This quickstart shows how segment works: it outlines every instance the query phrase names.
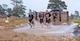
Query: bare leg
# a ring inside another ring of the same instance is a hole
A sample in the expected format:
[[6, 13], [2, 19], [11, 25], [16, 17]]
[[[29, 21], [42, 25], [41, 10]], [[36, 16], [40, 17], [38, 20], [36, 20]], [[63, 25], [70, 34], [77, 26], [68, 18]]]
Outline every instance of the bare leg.
[[43, 23], [41, 24], [42, 26], [43, 29]]
[[49, 23], [49, 28], [51, 28], [51, 25]]
[[29, 22], [30, 28], [32, 28], [32, 24], [30, 23]]
[[46, 23], [47, 28], [50, 26], [48, 25], [50, 24]]
[[50, 28], [51, 28], [51, 26], [48, 22], [47, 24], [47, 27]]
[[40, 27], [43, 28], [43, 24], [41, 23], [40, 22]]

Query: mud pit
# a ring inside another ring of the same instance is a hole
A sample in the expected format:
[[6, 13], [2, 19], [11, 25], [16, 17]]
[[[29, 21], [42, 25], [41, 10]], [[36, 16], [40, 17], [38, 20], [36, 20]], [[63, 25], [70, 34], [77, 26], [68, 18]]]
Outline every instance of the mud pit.
[[32, 34], [38, 36], [74, 36], [73, 31], [74, 33], [74, 31], [77, 26], [77, 25], [78, 24], [74, 23], [70, 25], [51, 25], [51, 28], [48, 28], [45, 24], [43, 27], [45, 28], [42, 28], [40, 24], [37, 22], [36, 22], [34, 27], [32, 28], [31, 29], [29, 25], [27, 25], [21, 28], [13, 29], [13, 31], [20, 33], [25, 33]]

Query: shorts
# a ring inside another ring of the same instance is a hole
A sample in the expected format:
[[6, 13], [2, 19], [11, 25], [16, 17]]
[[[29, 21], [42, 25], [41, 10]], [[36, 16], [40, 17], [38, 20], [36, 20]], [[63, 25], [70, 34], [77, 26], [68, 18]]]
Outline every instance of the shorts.
[[50, 23], [50, 19], [46, 19], [46, 23]]
[[40, 23], [43, 23], [43, 19], [40, 19]]
[[53, 19], [56, 19], [56, 16], [53, 16]]
[[32, 22], [33, 19], [29, 19], [29, 22], [33, 24], [33, 20]]

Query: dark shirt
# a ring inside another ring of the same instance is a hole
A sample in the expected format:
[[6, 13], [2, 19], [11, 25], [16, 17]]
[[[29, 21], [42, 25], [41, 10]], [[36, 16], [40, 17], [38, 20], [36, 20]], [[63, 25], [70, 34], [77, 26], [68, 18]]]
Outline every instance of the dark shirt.
[[57, 16], [56, 18], [57, 14], [53, 14], [53, 19], [57, 18]]
[[33, 19], [35, 17], [33, 15], [29, 15], [29, 19]]
[[44, 14], [39, 14], [39, 18], [42, 19], [44, 18]]
[[46, 20], [50, 20], [51, 14], [49, 13], [47, 13], [45, 14]]
[[51, 15], [50, 13], [46, 13], [45, 16], [47, 19], [50, 19]]

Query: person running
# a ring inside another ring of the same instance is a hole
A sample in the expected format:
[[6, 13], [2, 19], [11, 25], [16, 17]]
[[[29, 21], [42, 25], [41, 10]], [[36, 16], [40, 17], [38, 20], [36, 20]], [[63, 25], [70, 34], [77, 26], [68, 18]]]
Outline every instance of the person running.
[[32, 12], [33, 11], [29, 10], [29, 23], [32, 29], [32, 25], [34, 24], [33, 20], [34, 16], [33, 17]]
[[46, 12], [45, 16], [46, 20], [46, 23], [47, 27], [51, 28], [50, 24], [51, 20], [50, 17], [51, 19], [51, 15], [48, 11], [47, 9]]
[[57, 15], [55, 14], [57, 13], [53, 14], [54, 26], [55, 24], [55, 23], [57, 16], [56, 18]]
[[42, 12], [40, 12], [39, 15], [40, 24], [42, 25], [43, 28], [44, 17], [44, 13]]

